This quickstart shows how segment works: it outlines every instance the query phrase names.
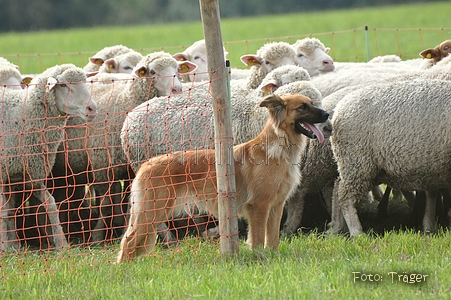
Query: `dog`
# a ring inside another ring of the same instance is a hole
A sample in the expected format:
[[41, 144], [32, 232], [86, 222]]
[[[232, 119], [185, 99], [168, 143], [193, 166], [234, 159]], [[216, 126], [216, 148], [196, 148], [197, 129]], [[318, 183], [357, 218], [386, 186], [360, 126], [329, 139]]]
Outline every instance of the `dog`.
[[[281, 96], [271, 95], [264, 98], [259, 107], [267, 107], [269, 114], [268, 121], [259, 135], [246, 143], [234, 146], [230, 158], [235, 168], [238, 215], [248, 221], [248, 233], [247, 242], [251, 249], [259, 247], [278, 249], [280, 224], [286, 199], [292, 194], [300, 178], [299, 167], [302, 152], [309, 138], [316, 138], [320, 141], [324, 140], [324, 135], [312, 124], [325, 122], [330, 114], [314, 106], [308, 97], [297, 94]], [[216, 216], [218, 211], [215, 165], [215, 149], [202, 149], [204, 150], [180, 151], [151, 158], [141, 166], [132, 183], [130, 199], [131, 207], [128, 227], [121, 241], [117, 262], [126, 261], [150, 253], [155, 246], [157, 227], [179, 211], [195, 205], [201, 210]]]

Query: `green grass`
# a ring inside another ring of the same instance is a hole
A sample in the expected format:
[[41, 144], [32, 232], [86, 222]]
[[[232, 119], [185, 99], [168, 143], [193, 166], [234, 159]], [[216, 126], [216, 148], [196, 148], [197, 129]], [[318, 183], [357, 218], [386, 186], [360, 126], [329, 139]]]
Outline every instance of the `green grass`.
[[[362, 299], [366, 297], [370, 299], [420, 299], [429, 296], [435, 299], [443, 299], [449, 296], [451, 277], [451, 258], [448, 254], [451, 244], [451, 234], [442, 232], [436, 235], [423, 235], [411, 231], [405, 232], [393, 232], [378, 236], [364, 236], [350, 240], [343, 236], [318, 236], [314, 234], [282, 240], [278, 251], [250, 251], [242, 243], [239, 255], [233, 258], [221, 259], [216, 241], [202, 241], [195, 239], [185, 241], [177, 248], [170, 251], [158, 249], [150, 256], [138, 259], [130, 263], [113, 264], [116, 251], [101, 248], [88, 250], [73, 249], [63, 254], [49, 253], [2, 257], [0, 267], [0, 299], [331, 299]], [[421, 282], [404, 283], [404, 275], [421, 274]], [[377, 282], [362, 281], [353, 277], [365, 278], [364, 274], [383, 279]]]
[[[424, 48], [432, 47], [451, 36], [448, 11], [449, 1], [388, 7], [282, 15], [275, 15], [251, 18], [233, 19], [222, 19], [223, 40], [228, 51], [232, 66], [239, 67], [245, 66], [238, 60], [240, 56], [247, 53], [253, 53], [267, 41], [284, 41], [293, 42], [297, 39], [312, 35], [318, 37], [328, 46], [332, 47], [331, 54], [336, 61], [347, 61], [366, 60], [367, 55], [364, 26], [369, 25], [369, 35], [370, 57], [385, 54], [400, 54], [405, 59], [418, 57], [418, 53]], [[122, 27], [91, 28], [23, 33], [0, 34], [1, 55], [20, 65], [23, 73], [37, 73], [55, 64], [71, 62], [79, 66], [85, 65], [90, 55], [104, 47], [117, 44], [123, 44], [145, 53], [163, 49], [171, 53], [179, 52], [197, 40], [203, 38], [202, 23], [198, 22]], [[381, 30], [386, 27], [392, 30]]]
[[[0, 254], [0, 299], [309, 299], [330, 298], [343, 299], [382, 298], [407, 299], [432, 297], [436, 299], [449, 297], [451, 290], [450, 256], [451, 234], [447, 232], [425, 236], [412, 231], [398, 231], [404, 226], [398, 221], [406, 219], [405, 209], [391, 206], [391, 211], [398, 211], [399, 215], [383, 222], [374, 216], [374, 212], [363, 212], [362, 223], [366, 230], [373, 229], [380, 234], [371, 234], [351, 240], [343, 236], [324, 236], [313, 233], [282, 240], [278, 252], [266, 251], [249, 251], [243, 242], [238, 256], [227, 259], [221, 258], [217, 241], [186, 240], [178, 248], [167, 250], [159, 248], [150, 256], [126, 264], [113, 264], [119, 246], [84, 248], [73, 247], [63, 252], [30, 251], [25, 254]], [[332, 47], [331, 53], [335, 60], [366, 60], [364, 24], [370, 25], [369, 38], [371, 56], [396, 53], [412, 59], [425, 47], [434, 46], [444, 39], [450, 38], [451, 28], [441, 28], [449, 25], [449, 2], [393, 7], [222, 20], [223, 39], [232, 61], [232, 66], [242, 66], [238, 59], [242, 54], [255, 52], [264, 42], [283, 40], [292, 42], [296, 39], [311, 35], [319, 38], [328, 46]], [[145, 53], [158, 50], [165, 50], [171, 53], [177, 52], [203, 36], [201, 22], [133, 27], [80, 29], [24, 33], [0, 34], [1, 55], [20, 65], [23, 73], [36, 73], [54, 64], [71, 62], [82, 67], [90, 55], [107, 45], [123, 44]], [[425, 283], [407, 284], [390, 280], [389, 272], [428, 274]], [[382, 275], [382, 282], [353, 282], [353, 272]]]

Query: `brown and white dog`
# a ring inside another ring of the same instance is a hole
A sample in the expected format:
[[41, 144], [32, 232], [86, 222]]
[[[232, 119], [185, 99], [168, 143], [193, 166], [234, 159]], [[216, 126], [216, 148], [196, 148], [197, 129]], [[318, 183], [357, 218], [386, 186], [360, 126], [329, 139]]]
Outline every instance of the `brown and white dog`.
[[[308, 97], [296, 94], [283, 96], [271, 95], [264, 98], [259, 107], [266, 107], [269, 112], [268, 121], [263, 130], [257, 137], [245, 143], [233, 147], [233, 157], [235, 169], [238, 215], [248, 220], [248, 242], [251, 249], [258, 247], [278, 248], [279, 238], [279, 229], [285, 202], [299, 181], [299, 163], [308, 137], [323, 141], [323, 134], [312, 124], [325, 122], [330, 114], [314, 106]], [[117, 262], [125, 261], [149, 253], [155, 247], [157, 226], [187, 207], [195, 205], [201, 210], [217, 215], [217, 196], [215, 162], [215, 150], [205, 150], [181, 151], [168, 155], [157, 156], [142, 165], [133, 181], [131, 191], [131, 209], [129, 225], [121, 241], [121, 248], [117, 258]]]

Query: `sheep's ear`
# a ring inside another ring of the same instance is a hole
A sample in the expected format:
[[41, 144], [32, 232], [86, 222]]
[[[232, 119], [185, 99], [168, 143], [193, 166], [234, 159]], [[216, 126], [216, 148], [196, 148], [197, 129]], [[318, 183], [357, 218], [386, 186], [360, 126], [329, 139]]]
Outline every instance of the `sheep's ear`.
[[260, 102], [260, 107], [266, 107], [268, 110], [270, 115], [274, 120], [276, 125], [280, 124], [280, 123], [282, 119], [283, 112], [285, 111], [286, 107], [285, 101], [279, 96], [274, 94], [272, 95], [267, 96]]
[[147, 71], [147, 67], [143, 66], [140, 67], [135, 69], [135, 71], [134, 71], [137, 76], [140, 77], [144, 77], [146, 75]]
[[99, 66], [103, 64], [104, 62], [105, 61], [101, 58], [97, 57], [90, 57], [90, 62], [96, 65], [100, 65]]
[[178, 61], [187, 61], [188, 59], [188, 58], [185, 54], [181, 53], [177, 53], [173, 55], [173, 58], [177, 60]]
[[178, 61], [178, 73], [187, 73], [192, 72], [196, 70], [198, 66], [196, 64], [192, 63], [189, 61]]
[[85, 74], [87, 78], [97, 75], [99, 72], [97, 71], [93, 71], [91, 72], [85, 72]]
[[115, 59], [113, 58], [111, 58], [104, 61], [105, 66], [106, 65], [109, 72], [113, 72], [112, 71], [117, 69], [117, 64]]
[[420, 51], [420, 56], [424, 59], [439, 58], [441, 57], [440, 53], [441, 52], [436, 49], [432, 48], [424, 50], [421, 53]]
[[326, 54], [329, 53], [330, 49], [330, 47], [326, 47], [324, 51]]
[[54, 77], [49, 77], [47, 81], [46, 88], [46, 92], [48, 92], [58, 83], [57, 79], [53, 78]]
[[261, 59], [259, 56], [255, 55], [244, 55], [240, 58], [243, 63], [249, 67], [251, 67], [255, 65], [260, 65], [262, 60]]
[[265, 83], [265, 84], [261, 86], [261, 91], [262, 91], [264, 95], [268, 95], [273, 93], [278, 87], [276, 80], [270, 80]]
[[33, 78], [29, 76], [25, 76], [27, 77], [23, 77], [21, 81], [21, 84], [26, 85], [26, 84], [30, 84]]

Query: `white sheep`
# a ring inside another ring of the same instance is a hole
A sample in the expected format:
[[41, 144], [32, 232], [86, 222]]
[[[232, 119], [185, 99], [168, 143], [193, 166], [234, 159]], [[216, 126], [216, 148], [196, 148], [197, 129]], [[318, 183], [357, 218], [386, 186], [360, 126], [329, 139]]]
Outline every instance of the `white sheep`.
[[[179, 70], [192, 71], [196, 66], [187, 61], [180, 65], [170, 54], [163, 52], [155, 52], [147, 55], [140, 61], [131, 74], [134, 79], [125, 82], [99, 85], [94, 83], [90, 85], [92, 95], [96, 98], [99, 109], [99, 113], [95, 119], [88, 123], [88, 126], [80, 126], [79, 120], [73, 119], [71, 123], [66, 126], [66, 138], [63, 148], [57, 156], [57, 162], [52, 172], [54, 176], [64, 178], [70, 177], [74, 174], [83, 174], [75, 179], [77, 185], [86, 183], [92, 185], [100, 202], [103, 215], [97, 223], [93, 236], [94, 241], [104, 240], [105, 234], [104, 229], [112, 213], [108, 211], [113, 203], [118, 204], [113, 208], [120, 210], [121, 196], [121, 185], [119, 180], [130, 178], [126, 163], [125, 157], [122, 151], [119, 134], [127, 112], [139, 104], [157, 96], [167, 96], [173, 93], [180, 93], [182, 88], [177, 76]], [[63, 188], [62, 192], [66, 192]]]
[[22, 83], [22, 76], [18, 69], [16, 67], [9, 65], [0, 64], [0, 86], [11, 89], [22, 89], [21, 85]]
[[450, 148], [448, 144], [451, 139], [449, 115], [451, 111], [449, 100], [451, 96], [451, 82], [440, 80], [419, 80], [408, 81], [374, 85], [351, 93], [338, 103], [332, 119], [334, 134], [331, 139], [332, 148], [338, 167], [339, 177], [337, 181], [331, 227], [330, 232], [340, 232], [346, 230], [346, 224], [352, 237], [362, 233], [362, 228], [356, 212], [355, 205], [374, 184], [385, 183], [391, 187], [403, 190], [426, 191], [428, 200], [423, 225], [423, 231], [432, 232], [436, 230], [435, 217], [435, 197], [439, 189], [449, 189], [451, 185], [451, 169], [449, 164]]
[[[122, 145], [133, 169], [137, 171], [141, 163], [154, 156], [184, 149], [203, 148], [212, 147], [213, 123], [211, 107], [211, 96], [209, 92], [209, 84], [205, 82], [179, 95], [174, 95], [170, 97], [159, 97], [146, 102], [134, 108], [125, 119], [121, 134]], [[266, 121], [266, 115], [258, 107], [259, 100], [265, 95], [266, 87], [261, 85], [260, 89], [246, 91], [231, 91], [232, 115], [232, 120], [234, 135], [234, 143], [241, 143], [251, 139], [260, 132]], [[313, 85], [307, 81], [301, 81], [282, 85], [275, 92], [280, 95], [290, 93], [299, 93], [311, 98], [315, 106], [321, 107], [322, 96]], [[299, 67], [292, 66], [292, 74], [299, 74], [290, 78], [308, 78], [306, 71]], [[274, 85], [275, 81], [271, 80], [270, 85]], [[267, 78], [273, 78], [271, 72]], [[277, 81], [282, 83], [282, 78]], [[284, 68], [285, 72], [290, 68]], [[288, 73], [278, 73], [283, 75]], [[277, 73], [277, 69], [273, 71]]]
[[[181, 76], [181, 80], [184, 82], [197, 82], [210, 80], [209, 79], [207, 60], [207, 51], [204, 38], [195, 42], [187, 48], [182, 52], [174, 54], [173, 57], [178, 61], [189, 61], [197, 65], [196, 73], [191, 73], [188, 75]], [[224, 47], [224, 62], [228, 53]]]
[[41, 75], [37, 76], [25, 90], [5, 90], [2, 96], [2, 154], [0, 158], [0, 163], [2, 167], [2, 209], [0, 221], [0, 250], [19, 247], [15, 231], [15, 219], [11, 216], [14, 212], [13, 205], [21, 205], [23, 199], [17, 199], [18, 194], [12, 192], [18, 190], [31, 194], [41, 202], [47, 211], [48, 219], [51, 225], [51, 235], [55, 248], [61, 248], [67, 245], [59, 220], [58, 213], [55, 200], [46, 188], [44, 183], [53, 166], [57, 149], [63, 138], [63, 130], [68, 116], [79, 116], [84, 119], [87, 115], [94, 116], [97, 112], [96, 103], [91, 99], [90, 94], [85, 82], [86, 78], [85, 72], [71, 64], [66, 64], [47, 69]]
[[115, 46], [111, 46], [105, 47], [96, 53], [96, 54], [89, 58], [89, 62], [82, 68], [87, 72], [97, 72], [106, 60], [122, 54], [124, 54], [133, 51], [133, 50], [125, 46], [121, 45], [113, 45]]
[[141, 60], [143, 56], [138, 52], [132, 50], [128, 52], [120, 55], [117, 55], [113, 57], [105, 60], [99, 69], [99, 73], [119, 73], [130, 74], [134, 68]]
[[354, 86], [362, 86], [376, 83], [400, 77], [400, 75], [410, 75], [412, 76], [421, 72], [418, 68], [412, 67], [394, 62], [388, 62], [384, 63], [349, 63], [345, 66], [337, 65], [337, 69], [333, 72], [313, 77], [311, 81], [320, 92], [325, 97], [343, 88]]
[[295, 61], [296, 65], [300, 66], [306, 69], [312, 77], [320, 74], [330, 72], [334, 70], [335, 68], [333, 60], [328, 54], [330, 48], [325, 46], [319, 39], [315, 38], [306, 38], [296, 41], [292, 46], [296, 52]]
[[272, 42], [264, 45], [258, 50], [256, 54], [247, 54], [240, 57], [241, 61], [250, 68], [250, 73], [247, 79], [246, 89], [255, 89], [259, 86], [266, 75], [271, 71], [283, 65], [295, 65], [295, 51], [287, 42]]

